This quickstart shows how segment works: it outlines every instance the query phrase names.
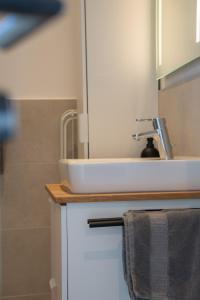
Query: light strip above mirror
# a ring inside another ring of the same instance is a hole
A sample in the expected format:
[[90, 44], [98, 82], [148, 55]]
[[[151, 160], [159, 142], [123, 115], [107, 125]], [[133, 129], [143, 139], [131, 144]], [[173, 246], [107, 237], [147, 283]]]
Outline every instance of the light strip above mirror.
[[156, 16], [157, 14], [156, 21], [157, 19], [156, 24], [157, 44], [157, 68], [161, 66], [162, 66], [162, 8], [162, 0], [157, 0], [156, 3]]
[[200, 0], [197, 0], [196, 13], [196, 43], [199, 43], [200, 41]]

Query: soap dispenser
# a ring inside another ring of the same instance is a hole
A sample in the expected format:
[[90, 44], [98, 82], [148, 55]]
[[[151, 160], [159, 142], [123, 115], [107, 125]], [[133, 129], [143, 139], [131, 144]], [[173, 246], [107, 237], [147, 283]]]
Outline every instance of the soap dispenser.
[[160, 157], [159, 151], [154, 147], [153, 139], [154, 138], [150, 137], [148, 138], [147, 139], [147, 143], [146, 147], [141, 153], [141, 157], [145, 158], [146, 157]]

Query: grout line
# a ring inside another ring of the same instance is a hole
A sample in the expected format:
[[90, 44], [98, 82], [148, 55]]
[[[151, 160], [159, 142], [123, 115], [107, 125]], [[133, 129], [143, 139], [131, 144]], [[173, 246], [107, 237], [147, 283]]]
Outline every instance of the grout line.
[[30, 99], [24, 98], [12, 98], [13, 101], [27, 101], [25, 102], [30, 101], [78, 101], [78, 97], [76, 96], [71, 96], [73, 97], [61, 98], [28, 98]]
[[50, 162], [46, 161], [48, 162], [43, 161], [45, 162], [36, 161], [32, 161], [18, 162], [7, 162], [7, 166], [18, 165], [27, 165], [31, 164], [40, 165], [57, 165], [59, 160], [59, 157], [58, 160]]
[[10, 231], [14, 231], [15, 229], [15, 231], [20, 230], [28, 230], [43, 229], [51, 229], [51, 226], [43, 226], [39, 227], [18, 227], [8, 228], [0, 229], [0, 232]]
[[40, 296], [50, 296], [50, 293], [38, 293], [36, 294], [29, 294], [23, 295], [25, 294], [21, 295], [7, 296], [0, 297], [0, 299], [3, 299], [1, 300], [6, 299], [16, 299], [16, 297], [30, 297], [37, 296], [35, 297]]

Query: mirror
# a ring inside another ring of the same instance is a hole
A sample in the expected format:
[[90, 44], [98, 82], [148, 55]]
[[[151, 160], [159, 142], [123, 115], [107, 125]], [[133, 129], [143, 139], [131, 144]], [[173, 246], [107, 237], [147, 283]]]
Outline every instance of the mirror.
[[200, 0], [156, 0], [156, 20], [157, 42], [156, 49], [157, 47], [157, 79], [162, 78], [197, 58], [200, 57]]

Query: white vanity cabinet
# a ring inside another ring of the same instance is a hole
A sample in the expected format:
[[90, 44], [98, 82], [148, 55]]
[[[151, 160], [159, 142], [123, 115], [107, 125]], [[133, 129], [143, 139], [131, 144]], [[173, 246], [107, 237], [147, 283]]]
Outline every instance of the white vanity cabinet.
[[71, 203], [64, 206], [56, 204], [52, 201], [52, 280], [56, 284], [52, 289], [52, 300], [130, 300], [126, 284], [123, 275], [122, 252], [122, 227], [89, 228], [87, 222], [88, 219], [98, 218], [121, 217], [124, 212], [130, 209], [151, 209], [166, 208], [189, 207], [200, 207], [200, 200], [143, 201], [139, 201], [104, 202], [96, 203]]

